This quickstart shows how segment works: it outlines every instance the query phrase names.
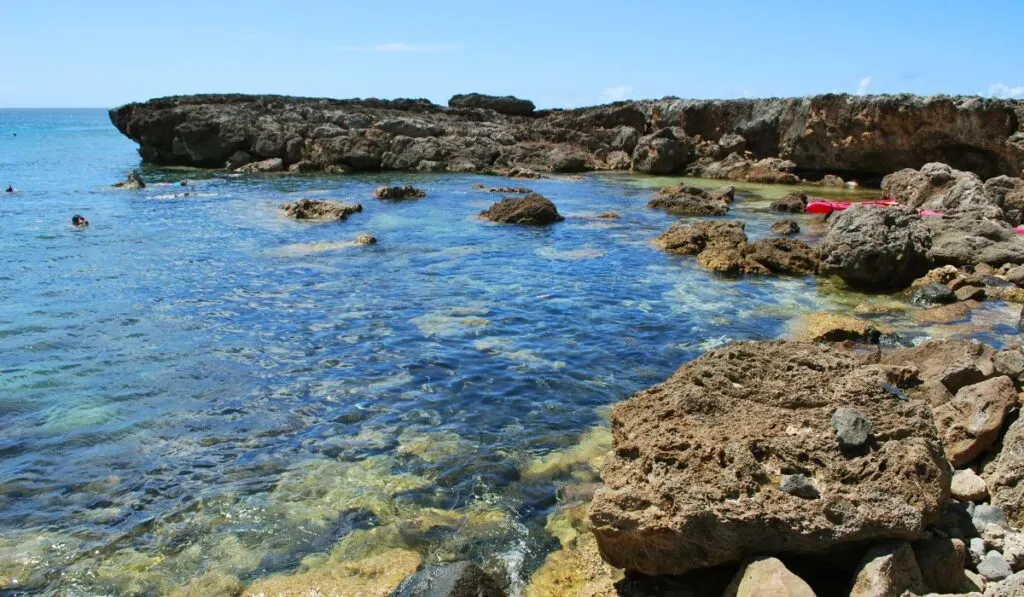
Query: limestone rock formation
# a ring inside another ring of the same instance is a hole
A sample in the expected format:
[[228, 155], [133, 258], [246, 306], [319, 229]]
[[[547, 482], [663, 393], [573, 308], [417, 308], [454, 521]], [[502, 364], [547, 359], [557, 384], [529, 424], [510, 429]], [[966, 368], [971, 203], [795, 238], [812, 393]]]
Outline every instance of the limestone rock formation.
[[864, 205], [855, 205], [833, 217], [828, 232], [819, 247], [821, 259], [820, 274], [839, 276], [852, 285], [871, 288], [901, 288], [929, 270], [928, 251], [931, 247], [931, 237], [916, 213], [905, 210]]
[[373, 194], [376, 198], [384, 200], [402, 200], [419, 199], [426, 196], [426, 192], [411, 185], [403, 186], [382, 186], [375, 189]]
[[283, 204], [280, 208], [286, 216], [299, 220], [346, 220], [351, 214], [361, 212], [363, 207], [359, 204], [351, 204], [328, 200], [301, 199], [296, 201]]
[[521, 197], [508, 197], [493, 205], [487, 210], [479, 214], [484, 218], [493, 222], [532, 225], [543, 225], [558, 222], [564, 219], [558, 212], [556, 206], [544, 196], [534, 193]]
[[522, 116], [531, 114], [534, 110], [535, 106], [532, 101], [521, 99], [511, 96], [494, 96], [475, 93], [468, 94], [458, 94], [449, 99], [448, 106], [452, 108], [485, 109], [493, 110], [501, 114]]
[[[603, 488], [596, 493], [590, 515], [603, 556], [613, 565], [648, 575], [679, 574], [688, 570], [739, 561], [752, 555], [797, 553], [810, 554], [871, 539], [916, 539], [938, 518], [949, 496], [950, 473], [926, 403], [898, 399], [888, 388], [908, 388], [916, 382], [913, 368], [864, 364], [854, 355], [814, 344], [780, 342], [740, 342], [709, 352], [682, 367], [666, 382], [639, 393], [616, 407], [612, 415], [613, 449], [602, 470]], [[862, 452], [844, 452], [837, 442], [831, 418], [837, 407], [853, 406], [873, 423], [872, 440]], [[797, 473], [807, 476], [820, 491], [819, 499], [807, 499], [780, 491], [776, 478]]]

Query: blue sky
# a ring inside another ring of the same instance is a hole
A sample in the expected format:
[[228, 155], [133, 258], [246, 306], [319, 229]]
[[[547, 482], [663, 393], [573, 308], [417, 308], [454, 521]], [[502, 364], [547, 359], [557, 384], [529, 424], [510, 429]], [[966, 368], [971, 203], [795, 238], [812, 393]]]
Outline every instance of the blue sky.
[[802, 1], [566, 0], [491, 2], [484, 0], [314, 2], [301, 0], [247, 1], [0, 0], [0, 107], [83, 106], [107, 107], [164, 95], [210, 92], [272, 93], [335, 97], [424, 97], [443, 104], [452, 93], [477, 91], [530, 98], [541, 107], [572, 107], [626, 98], [788, 96], [828, 92], [895, 93], [961, 93], [1024, 97], [1024, 0], [981, 0], [972, 3], [935, 0]]

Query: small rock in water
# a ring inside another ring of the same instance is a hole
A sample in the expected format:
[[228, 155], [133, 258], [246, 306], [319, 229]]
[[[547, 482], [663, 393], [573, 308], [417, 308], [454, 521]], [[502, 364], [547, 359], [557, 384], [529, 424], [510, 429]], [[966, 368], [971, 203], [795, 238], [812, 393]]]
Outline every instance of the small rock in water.
[[619, 213], [608, 211], [610, 212], [604, 212], [598, 215], [597, 218], [602, 219], [619, 219], [620, 217]]
[[377, 239], [373, 234], [364, 233], [357, 236], [354, 240], [356, 245], [371, 245], [377, 243]]
[[833, 415], [831, 420], [836, 429], [837, 438], [841, 446], [845, 448], [860, 448], [865, 444], [872, 431], [872, 424], [863, 414], [853, 408], [844, 406], [837, 409]]
[[820, 497], [820, 493], [809, 478], [802, 474], [792, 474], [790, 475], [784, 475], [780, 484], [780, 490], [791, 495], [806, 499], [816, 499]]
[[327, 200], [302, 199], [284, 204], [279, 207], [288, 217], [300, 220], [345, 220], [350, 214], [361, 212], [363, 207], [359, 204], [350, 204]]
[[559, 214], [555, 205], [544, 196], [535, 193], [522, 197], [507, 197], [494, 204], [487, 210], [479, 214], [484, 218], [494, 222], [530, 225], [544, 225], [564, 220], [564, 217]]
[[129, 172], [125, 181], [115, 183], [113, 187], [128, 190], [136, 190], [144, 188], [146, 185], [139, 174], [135, 171]]
[[782, 235], [786, 235], [799, 233], [800, 229], [798, 223], [790, 219], [785, 219], [773, 223], [770, 230], [774, 233]]
[[972, 501], [976, 502], [984, 500], [988, 497], [988, 490], [984, 480], [971, 469], [964, 469], [955, 472], [952, 479], [951, 488], [953, 497], [961, 501]]
[[978, 572], [989, 581], [997, 581], [1002, 580], [1008, 577], [1012, 574], [1012, 570], [1007, 562], [999, 552], [993, 550], [988, 552], [977, 566]]
[[422, 198], [426, 196], [426, 192], [410, 185], [404, 186], [383, 186], [376, 188], [373, 194], [375, 198], [385, 200], [405, 200]]
[[502, 597], [504, 594], [493, 578], [476, 565], [465, 561], [439, 565], [429, 565], [405, 579], [392, 595], [396, 597]]
[[791, 193], [771, 203], [770, 208], [775, 211], [793, 213], [804, 213], [807, 202], [807, 195], [800, 193]]
[[957, 298], [953, 291], [947, 285], [935, 282], [920, 287], [915, 291], [912, 297], [912, 302], [919, 304], [947, 304], [956, 302]]

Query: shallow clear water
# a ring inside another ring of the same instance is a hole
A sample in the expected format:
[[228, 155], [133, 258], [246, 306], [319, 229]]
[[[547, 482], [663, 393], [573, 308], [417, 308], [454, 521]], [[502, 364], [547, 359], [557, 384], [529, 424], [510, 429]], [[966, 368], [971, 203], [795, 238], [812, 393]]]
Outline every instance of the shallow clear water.
[[[374, 541], [400, 545], [434, 559], [475, 558], [520, 586], [556, 542], [543, 529], [568, 466], [532, 474], [546, 456], [576, 445], [587, 431], [603, 424], [603, 408], [661, 379], [701, 351], [733, 339], [777, 337], [795, 314], [840, 304], [809, 279], [723, 279], [699, 270], [693, 259], [668, 256], [649, 245], [675, 218], [644, 207], [650, 193], [641, 179], [593, 176], [571, 180], [518, 181], [553, 199], [567, 220], [549, 228], [498, 226], [475, 217], [498, 197], [471, 188], [475, 182], [500, 187], [506, 180], [465, 175], [293, 176], [243, 177], [148, 169], [146, 180], [169, 182], [189, 176], [191, 196], [180, 198], [181, 188], [153, 185], [138, 193], [109, 188], [138, 162], [134, 145], [119, 135], [100, 110], [0, 112], [0, 185], [13, 184], [19, 192], [0, 197], [0, 477], [0, 592], [30, 589], [51, 594], [163, 594], [210, 570], [244, 582], [307, 565], [344, 542], [351, 558], [373, 551]], [[341, 223], [301, 224], [281, 218], [275, 206], [302, 196], [362, 202], [364, 211]], [[369, 196], [376, 184], [409, 181], [429, 191], [426, 200], [386, 204]], [[760, 202], [741, 200], [732, 217], [747, 217], [750, 236], [764, 236], [771, 222]], [[364, 231], [377, 235], [377, 246], [353, 248], [345, 243]], [[80, 231], [68, 225], [73, 213], [86, 214], [92, 226]], [[616, 221], [593, 217], [609, 209], [623, 215]]]

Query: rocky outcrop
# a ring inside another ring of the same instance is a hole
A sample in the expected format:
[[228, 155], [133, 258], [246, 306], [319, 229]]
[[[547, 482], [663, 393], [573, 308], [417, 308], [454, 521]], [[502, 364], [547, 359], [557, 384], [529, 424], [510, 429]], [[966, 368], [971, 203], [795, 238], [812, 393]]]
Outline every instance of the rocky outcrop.
[[[936, 160], [987, 179], [1001, 175], [1020, 176], [1024, 158], [1024, 132], [1020, 131], [1024, 102], [960, 97], [876, 96], [825, 95], [807, 98], [740, 100], [648, 100], [569, 110], [534, 111], [530, 101], [472, 94], [454, 97], [447, 108], [422, 100], [338, 100], [274, 96], [208, 95], [170, 97], [122, 106], [109, 112], [117, 129], [140, 144], [140, 156], [148, 163], [214, 168], [280, 158], [287, 169], [299, 163], [299, 170], [368, 170], [483, 171], [516, 167], [548, 171], [607, 168], [674, 174], [689, 171], [703, 176], [771, 182], [795, 181], [799, 172], [887, 174], [903, 168], [919, 168]], [[1014, 186], [998, 179], [985, 184], [1013, 194]]]
[[546, 225], [564, 220], [563, 216], [559, 214], [556, 207], [550, 200], [543, 196], [532, 192], [524, 197], [506, 197], [479, 215], [484, 218], [493, 222], [502, 223], [533, 225]]
[[419, 199], [426, 196], [426, 192], [411, 185], [403, 186], [382, 186], [375, 189], [373, 194], [375, 198], [385, 200], [404, 200]]
[[790, 193], [774, 201], [770, 205], [770, 209], [781, 212], [792, 213], [804, 213], [807, 202], [807, 195], [802, 193]]
[[827, 234], [818, 249], [821, 257], [820, 274], [825, 275], [836, 275], [853, 285], [862, 287], [888, 289], [904, 287], [929, 270], [928, 251], [931, 247], [931, 236], [917, 213], [907, 210], [860, 205], [855, 205], [833, 217]]
[[991, 497], [992, 504], [999, 506], [1005, 511], [1015, 526], [1024, 529], [1024, 419], [1018, 418], [1007, 430], [1002, 440], [1002, 446], [997, 456], [984, 466], [982, 474]]
[[730, 187], [724, 187], [710, 192], [681, 182], [680, 184], [660, 189], [656, 196], [646, 205], [650, 208], [662, 209], [674, 214], [684, 216], [711, 216], [726, 215], [729, 210], [729, 204], [733, 198], [734, 189]]
[[771, 227], [771, 231], [776, 234], [783, 235], [790, 235], [800, 233], [800, 227], [796, 221], [789, 219], [785, 219], [774, 222]]
[[351, 204], [328, 200], [301, 199], [293, 202], [286, 203], [280, 206], [281, 211], [287, 216], [299, 220], [346, 220], [351, 214], [361, 212], [363, 208], [360, 204]]
[[815, 273], [818, 267], [817, 253], [805, 243], [797, 240], [781, 238], [763, 239], [748, 244], [743, 222], [714, 222], [704, 221], [688, 225], [676, 223], [654, 241], [656, 245], [671, 253], [687, 255], [697, 255], [698, 264], [712, 271], [727, 274], [762, 274], [807, 275]]
[[114, 184], [113, 187], [125, 190], [136, 190], [145, 188], [146, 184], [136, 170], [128, 173], [126, 180]]
[[1015, 224], [1020, 223], [1024, 202], [1024, 180], [1003, 175], [983, 182], [976, 173], [958, 170], [942, 163], [928, 163], [919, 170], [904, 169], [886, 176], [882, 182], [883, 194], [911, 207], [941, 211], [997, 208], [1010, 221]]
[[[670, 379], [617, 405], [612, 415], [613, 447], [602, 470], [603, 488], [597, 491], [591, 507], [591, 520], [603, 557], [613, 565], [648, 575], [674, 574], [738, 561], [760, 554], [816, 554], [874, 539], [918, 540], [927, 526], [937, 521], [949, 495], [950, 473], [926, 402], [900, 399], [898, 394], [918, 382], [913, 368], [865, 364], [856, 356], [812, 343], [778, 342], [739, 342], [707, 353], [679, 369]], [[832, 418], [840, 407], [853, 407], [872, 424], [869, 441], [859, 450], [841, 447]], [[781, 482], [798, 473], [818, 492], [801, 495], [782, 491]]]

